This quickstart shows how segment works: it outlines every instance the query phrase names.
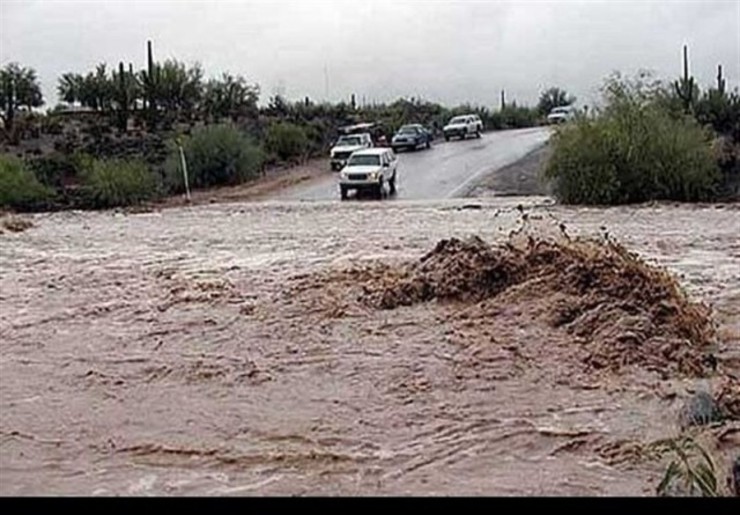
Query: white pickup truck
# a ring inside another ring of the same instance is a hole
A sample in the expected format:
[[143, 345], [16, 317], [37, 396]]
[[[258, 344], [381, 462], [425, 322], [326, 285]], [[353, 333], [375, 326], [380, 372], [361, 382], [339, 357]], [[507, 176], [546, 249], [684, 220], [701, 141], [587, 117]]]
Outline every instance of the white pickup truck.
[[353, 153], [340, 173], [339, 180], [340, 191], [342, 200], [347, 199], [349, 190], [371, 190], [376, 198], [382, 198], [385, 191], [385, 184], [387, 184], [391, 195], [396, 192], [396, 185], [398, 158], [390, 148], [371, 148], [373, 149], [360, 150]]
[[468, 115], [457, 116], [451, 119], [449, 123], [443, 127], [444, 136], [446, 141], [448, 141], [453, 137], [458, 137], [461, 139], [465, 139], [467, 135], [474, 135], [479, 139], [483, 130], [483, 123], [478, 115], [470, 114]]
[[373, 147], [373, 142], [370, 133], [358, 133], [360, 134], [342, 135], [331, 149], [330, 154], [331, 170], [340, 170], [346, 163], [351, 154], [356, 151]]

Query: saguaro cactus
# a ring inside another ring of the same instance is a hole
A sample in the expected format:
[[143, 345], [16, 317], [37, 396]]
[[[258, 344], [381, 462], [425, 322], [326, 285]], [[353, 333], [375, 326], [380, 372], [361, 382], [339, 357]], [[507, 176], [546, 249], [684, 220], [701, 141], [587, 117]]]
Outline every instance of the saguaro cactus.
[[685, 112], [690, 112], [696, 93], [696, 84], [694, 78], [689, 75], [688, 48], [685, 44], [683, 50], [683, 64], [684, 72], [683, 77], [679, 80], [674, 82], [674, 87], [676, 94], [682, 101]]
[[505, 99], [505, 91], [503, 88], [501, 91], [501, 108], [502, 112], [504, 110], [506, 106]]
[[718, 64], [717, 86], [718, 91], [723, 95], [725, 93], [726, 87], [726, 81], [723, 76], [723, 71], [721, 63], [719, 66]]
[[125, 131], [128, 123], [128, 109], [129, 105], [128, 88], [128, 78], [125, 71], [123, 62], [119, 62], [118, 79], [116, 99], [118, 104], [118, 123], [120, 131]]
[[150, 128], [155, 125], [157, 114], [157, 89], [159, 82], [159, 68], [155, 63], [153, 58], [152, 45], [151, 41], [147, 41], [147, 55], [148, 59], [147, 70], [142, 73], [142, 79], [143, 95], [146, 100], [147, 117]]

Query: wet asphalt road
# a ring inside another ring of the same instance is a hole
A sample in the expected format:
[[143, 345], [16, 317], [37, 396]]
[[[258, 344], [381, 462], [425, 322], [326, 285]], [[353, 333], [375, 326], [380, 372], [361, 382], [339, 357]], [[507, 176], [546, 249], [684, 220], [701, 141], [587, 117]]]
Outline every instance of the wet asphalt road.
[[[430, 150], [403, 151], [399, 153], [397, 193], [393, 198], [400, 199], [440, 199], [462, 197], [485, 175], [502, 168], [522, 158], [545, 143], [551, 135], [551, 128], [541, 128], [501, 131], [483, 134], [480, 139], [470, 138], [463, 141], [454, 139], [449, 142], [437, 141]], [[323, 200], [338, 199], [339, 195], [336, 174], [322, 180], [298, 186], [282, 191], [277, 198], [295, 200]]]

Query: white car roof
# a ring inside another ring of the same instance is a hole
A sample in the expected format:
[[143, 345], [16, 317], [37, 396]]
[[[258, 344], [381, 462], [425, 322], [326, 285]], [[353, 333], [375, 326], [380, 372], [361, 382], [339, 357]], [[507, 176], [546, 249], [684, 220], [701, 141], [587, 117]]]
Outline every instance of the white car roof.
[[391, 151], [387, 148], [383, 147], [384, 148], [373, 148], [360, 150], [353, 153], [353, 155], [381, 155]]

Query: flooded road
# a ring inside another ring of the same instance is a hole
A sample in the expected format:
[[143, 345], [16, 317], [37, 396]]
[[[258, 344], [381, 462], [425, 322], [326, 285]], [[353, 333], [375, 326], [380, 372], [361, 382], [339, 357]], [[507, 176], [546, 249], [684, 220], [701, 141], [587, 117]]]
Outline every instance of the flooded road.
[[[660, 206], [601, 209], [553, 207], [545, 198], [426, 201], [403, 201], [392, 202], [262, 202], [178, 208], [139, 214], [66, 212], [33, 216], [34, 227], [20, 233], [0, 233], [0, 495], [652, 495], [665, 466], [639, 459], [639, 446], [677, 433], [676, 412], [692, 389], [713, 384], [714, 378], [668, 377], [636, 367], [617, 374], [592, 373], [570, 358], [571, 336], [540, 324], [537, 303], [484, 303], [480, 305], [428, 302], [385, 311], [360, 303], [365, 267], [396, 267], [431, 250], [440, 239], [476, 235], [490, 242], [502, 242], [520, 222], [519, 204], [554, 230], [563, 222], [569, 234], [594, 235], [607, 232], [631, 250], [675, 273], [691, 296], [714, 306], [721, 368], [740, 374], [740, 211], [737, 206]], [[735, 431], [716, 447], [719, 457], [740, 445]], [[409, 159], [433, 159], [441, 149], [409, 155]]]
[[[399, 153], [398, 178], [398, 190], [393, 199], [403, 200], [436, 199], [463, 197], [481, 177], [520, 159], [535, 149], [545, 144], [553, 131], [547, 127], [529, 129], [498, 131], [483, 134], [480, 139], [470, 138], [464, 140], [438, 141], [429, 150], [405, 151]], [[282, 192], [275, 198], [297, 200], [333, 200], [339, 196], [335, 173], [332, 176], [311, 184], [298, 186]]]

